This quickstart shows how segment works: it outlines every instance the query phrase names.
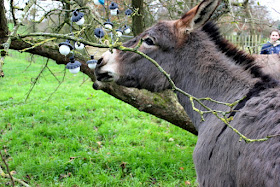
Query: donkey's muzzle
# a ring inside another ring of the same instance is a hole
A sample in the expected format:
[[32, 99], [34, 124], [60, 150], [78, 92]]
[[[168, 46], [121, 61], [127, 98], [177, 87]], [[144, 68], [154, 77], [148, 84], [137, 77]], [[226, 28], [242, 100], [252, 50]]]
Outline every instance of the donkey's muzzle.
[[96, 77], [98, 81], [106, 82], [110, 82], [113, 81], [113, 77], [110, 72], [108, 72], [100, 73], [96, 72]]

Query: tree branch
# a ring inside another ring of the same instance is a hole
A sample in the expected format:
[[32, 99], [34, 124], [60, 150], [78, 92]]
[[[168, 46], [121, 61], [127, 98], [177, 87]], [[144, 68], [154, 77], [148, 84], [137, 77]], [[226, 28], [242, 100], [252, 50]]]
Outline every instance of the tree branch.
[[[177, 97], [171, 90], [160, 93], [153, 93], [146, 90], [141, 90], [134, 88], [128, 88], [109, 83], [101, 85], [100, 89], [117, 98], [133, 106], [142, 111], [149, 113], [167, 121], [175, 125], [192, 133], [193, 134], [197, 135], [197, 132], [193, 124], [181, 105], [179, 103]], [[67, 64], [69, 60], [59, 53], [57, 44], [49, 43], [45, 43], [41, 45], [34, 48], [28, 43], [22, 40], [17, 37], [13, 37], [10, 48], [12, 49], [19, 50], [31, 48], [26, 51], [32, 54], [36, 54], [42, 56], [55, 60], [57, 64]], [[81, 70], [83, 73], [90, 77], [93, 82], [96, 80], [94, 73], [86, 64], [87, 58], [79, 54], [75, 54], [75, 58], [76, 58], [82, 63]], [[95, 44], [84, 40], [69, 36], [64, 36], [66, 38], [81, 42], [86, 44], [104, 48], [109, 46], [101, 44]], [[46, 34], [50, 37], [63, 37], [62, 35]], [[40, 36], [37, 33], [36, 36]]]

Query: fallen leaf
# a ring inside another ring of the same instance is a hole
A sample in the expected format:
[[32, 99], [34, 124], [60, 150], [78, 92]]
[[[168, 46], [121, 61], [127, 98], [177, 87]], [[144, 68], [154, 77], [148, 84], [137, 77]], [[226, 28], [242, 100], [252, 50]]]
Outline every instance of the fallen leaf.
[[15, 172], [14, 170], [10, 172], [11, 175], [15, 175], [16, 174], [16, 170]]
[[187, 186], [192, 184], [189, 182], [191, 181], [185, 181], [185, 185], [187, 185]]

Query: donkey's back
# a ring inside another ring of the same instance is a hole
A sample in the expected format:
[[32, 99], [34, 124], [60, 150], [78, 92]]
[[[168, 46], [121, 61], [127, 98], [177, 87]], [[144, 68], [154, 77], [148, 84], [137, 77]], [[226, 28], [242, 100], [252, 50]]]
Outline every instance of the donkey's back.
[[200, 132], [194, 154], [194, 159], [198, 176], [198, 180], [201, 186], [211, 186], [215, 187], [230, 186], [235, 186], [276, 187], [280, 186], [280, 101], [280, 87], [264, 91], [260, 96], [252, 98], [247, 102], [245, 107], [240, 110], [234, 117], [234, 120], [229, 124], [241, 132], [247, 137], [253, 139], [263, 139], [270, 135], [276, 136], [264, 141], [248, 143], [241, 141], [240, 136], [214, 118], [210, 119], [216, 122], [214, 126], [209, 126], [209, 120], [205, 125], [209, 127]]
[[[150, 28], [124, 45], [132, 48], [136, 47], [151, 58], [158, 62], [173, 80], [176, 86], [198, 98], [209, 97], [217, 101], [232, 103], [246, 96], [229, 116], [225, 115], [225, 120], [229, 117], [234, 118], [229, 124], [249, 138], [264, 138], [270, 135], [280, 135], [280, 117], [279, 113], [280, 99], [280, 90], [278, 82], [270, 76], [264, 74], [260, 67], [255, 64], [254, 58], [237, 49], [222, 38], [213, 24], [206, 23], [218, 5], [219, 0], [205, 0], [185, 14], [181, 19], [173, 21], [163, 21]], [[191, 102], [185, 95], [178, 93], [178, 99], [191, 119], [198, 133], [198, 139], [194, 154], [194, 161], [200, 186], [222, 187], [227, 186], [242, 186], [246, 187], [265, 186], [269, 187], [280, 186], [280, 136], [276, 136], [265, 141], [260, 142], [246, 143], [240, 140], [240, 136], [214, 115], [207, 112], [204, 116], [205, 122], [201, 122], [201, 115], [195, 111]], [[160, 91], [170, 88], [170, 84], [165, 76], [151, 63], [145, 58], [137, 54], [114, 49], [113, 54], [109, 52], [104, 53], [98, 64], [95, 72], [99, 81], [114, 81], [120, 85], [145, 89], [152, 91]], [[229, 109], [225, 106], [214, 102], [202, 101], [204, 105], [216, 111], [224, 111]], [[143, 40], [142, 45], [138, 46], [139, 40]], [[205, 110], [201, 105], [195, 107]]]

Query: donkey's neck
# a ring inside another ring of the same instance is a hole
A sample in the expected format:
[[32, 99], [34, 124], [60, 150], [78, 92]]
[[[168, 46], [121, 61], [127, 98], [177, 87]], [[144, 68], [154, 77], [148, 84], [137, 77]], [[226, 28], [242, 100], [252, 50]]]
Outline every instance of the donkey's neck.
[[[177, 57], [176, 61], [178, 62], [177, 74], [174, 78], [176, 85], [180, 88], [198, 98], [202, 98], [209, 97], [215, 100], [225, 102], [231, 103], [244, 97], [259, 79], [255, 78], [246, 70], [241, 66], [236, 64], [233, 59], [229, 57], [219, 49], [213, 41], [209, 40], [207, 34], [203, 32], [199, 32], [197, 33], [192, 33], [187, 42], [183, 53], [179, 53]], [[194, 111], [188, 99], [179, 93], [179, 100], [192, 120], [198, 131], [200, 129], [201, 117], [198, 113]], [[226, 106], [218, 104], [214, 102], [203, 102], [210, 108], [216, 110], [226, 111], [230, 110]], [[204, 116], [206, 120], [213, 115], [208, 114]], [[196, 103], [196, 107], [202, 110], [204, 109]]]

